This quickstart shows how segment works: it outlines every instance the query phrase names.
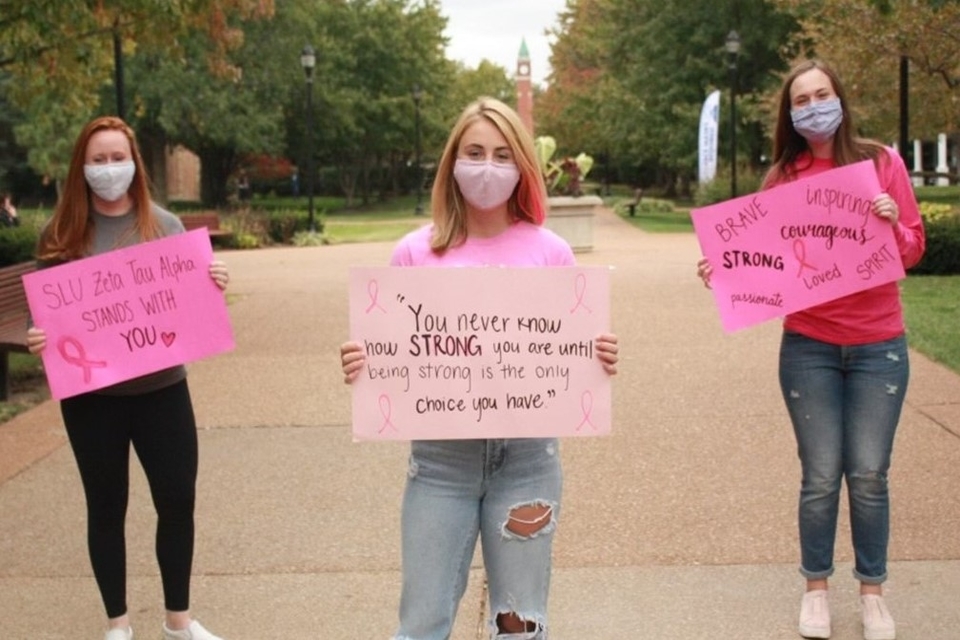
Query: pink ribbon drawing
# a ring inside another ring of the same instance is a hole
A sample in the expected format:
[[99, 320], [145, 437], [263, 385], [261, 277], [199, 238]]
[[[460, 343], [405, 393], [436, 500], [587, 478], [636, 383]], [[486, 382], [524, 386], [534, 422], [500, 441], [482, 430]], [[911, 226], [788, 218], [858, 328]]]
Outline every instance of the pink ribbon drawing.
[[818, 271], [818, 268], [806, 261], [806, 248], [802, 239], [797, 239], [794, 241], [793, 248], [794, 254], [799, 262], [800, 267], [797, 275], [798, 279], [802, 274], [804, 269], [808, 268], [814, 271]]
[[388, 427], [395, 431], [398, 431], [396, 427], [391, 421], [392, 405], [389, 397], [385, 394], [381, 394], [378, 399], [378, 401], [380, 412], [384, 420], [383, 424], [378, 431], [378, 434], [382, 434]]
[[[83, 380], [85, 384], [89, 384], [92, 376], [92, 370], [94, 367], [103, 368], [107, 366], [106, 361], [94, 361], [87, 358], [83, 345], [77, 340], [71, 337], [61, 337], [57, 344], [58, 351], [63, 359], [68, 363], [82, 368], [83, 372]], [[75, 354], [68, 353], [67, 346], [74, 350]]]
[[588, 313], [592, 313], [592, 310], [583, 302], [587, 287], [586, 276], [582, 273], [578, 273], [575, 282], [575, 286], [576, 304], [569, 310], [572, 315], [578, 308], [583, 307]]
[[375, 308], [379, 309], [381, 312], [386, 313], [386, 310], [378, 303], [379, 287], [377, 279], [371, 279], [368, 283], [368, 295], [370, 299], [370, 305], [366, 308], [365, 313], [370, 313]]
[[576, 428], [578, 432], [585, 424], [589, 424], [592, 429], [596, 431], [598, 429], [591, 420], [591, 414], [593, 406], [593, 397], [591, 391], [587, 390], [581, 396], [581, 410], [583, 418], [580, 423]]

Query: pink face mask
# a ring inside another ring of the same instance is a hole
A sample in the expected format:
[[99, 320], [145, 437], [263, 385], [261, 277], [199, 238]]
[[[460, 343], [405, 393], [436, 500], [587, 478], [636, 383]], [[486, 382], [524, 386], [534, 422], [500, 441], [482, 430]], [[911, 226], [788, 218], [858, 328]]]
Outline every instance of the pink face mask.
[[455, 162], [454, 177], [466, 201], [478, 210], [489, 210], [497, 207], [508, 201], [519, 181], [520, 175], [518, 167], [513, 164], [501, 164], [485, 161], [475, 161], [460, 159]]

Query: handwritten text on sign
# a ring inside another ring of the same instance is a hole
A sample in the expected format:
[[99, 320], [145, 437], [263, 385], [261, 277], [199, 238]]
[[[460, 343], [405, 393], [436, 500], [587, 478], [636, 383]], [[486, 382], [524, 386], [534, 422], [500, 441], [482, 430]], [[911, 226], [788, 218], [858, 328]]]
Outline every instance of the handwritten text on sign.
[[42, 356], [52, 396], [60, 399], [101, 388], [166, 368], [233, 349], [234, 343], [224, 296], [208, 274], [213, 255], [206, 229], [199, 229], [34, 272], [22, 277], [34, 325], [44, 330], [48, 341]]
[[730, 332], [902, 278], [904, 271], [890, 223], [872, 214], [871, 202], [881, 191], [872, 160], [867, 160], [704, 208], [694, 209], [691, 214], [701, 249], [713, 268], [711, 285], [725, 331]]
[[393, 440], [589, 436], [609, 433], [611, 420], [610, 380], [598, 360], [593, 340], [609, 330], [609, 269], [598, 267], [503, 268], [444, 268], [386, 267], [350, 269], [350, 330], [352, 338], [363, 344], [367, 357], [363, 371], [353, 385], [353, 434], [358, 440]]

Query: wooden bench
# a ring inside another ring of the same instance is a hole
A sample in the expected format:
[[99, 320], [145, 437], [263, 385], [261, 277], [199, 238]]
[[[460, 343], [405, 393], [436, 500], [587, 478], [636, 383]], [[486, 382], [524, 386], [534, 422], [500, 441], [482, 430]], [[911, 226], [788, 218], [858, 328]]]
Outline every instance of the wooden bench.
[[185, 228], [188, 231], [206, 227], [211, 238], [226, 237], [233, 235], [230, 231], [220, 228], [219, 213], [213, 211], [209, 212], [180, 214], [179, 217]]
[[6, 401], [9, 396], [9, 352], [28, 353], [26, 342], [26, 334], [29, 311], [21, 277], [36, 270], [36, 263], [31, 261], [0, 268], [0, 401]]

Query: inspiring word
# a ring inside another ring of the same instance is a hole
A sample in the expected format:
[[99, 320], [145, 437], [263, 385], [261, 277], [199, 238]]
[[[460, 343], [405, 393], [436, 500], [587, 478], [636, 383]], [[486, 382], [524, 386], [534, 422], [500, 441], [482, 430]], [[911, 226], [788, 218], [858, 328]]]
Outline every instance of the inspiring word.
[[852, 194], [843, 192], [837, 189], [823, 188], [812, 189], [808, 186], [806, 198], [807, 204], [817, 205], [826, 208], [828, 214], [832, 214], [834, 208], [856, 214], [862, 217], [864, 226], [872, 207], [872, 201]]

